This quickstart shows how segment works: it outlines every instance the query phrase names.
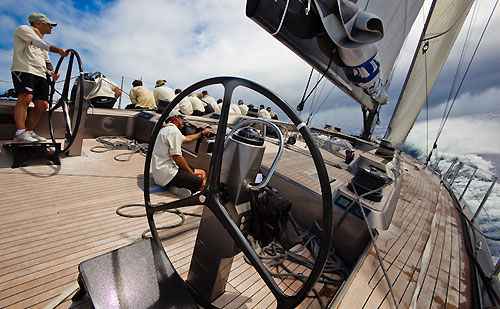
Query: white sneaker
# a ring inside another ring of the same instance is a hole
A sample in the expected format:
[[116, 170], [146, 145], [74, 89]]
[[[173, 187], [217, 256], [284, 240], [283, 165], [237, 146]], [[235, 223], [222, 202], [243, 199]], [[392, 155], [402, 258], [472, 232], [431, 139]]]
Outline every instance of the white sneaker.
[[32, 130], [31, 131], [27, 131], [31, 136], [33, 138], [40, 142], [46, 142], [47, 140], [47, 139], [43, 137], [38, 135]]
[[186, 188], [182, 188], [174, 186], [169, 186], [168, 188], [170, 192], [176, 195], [180, 198], [186, 198], [188, 197], [192, 194], [190, 190]]
[[26, 131], [24, 131], [24, 132], [15, 136], [14, 139], [15, 141], [25, 143], [33, 143], [38, 142], [38, 140], [32, 137], [31, 134]]

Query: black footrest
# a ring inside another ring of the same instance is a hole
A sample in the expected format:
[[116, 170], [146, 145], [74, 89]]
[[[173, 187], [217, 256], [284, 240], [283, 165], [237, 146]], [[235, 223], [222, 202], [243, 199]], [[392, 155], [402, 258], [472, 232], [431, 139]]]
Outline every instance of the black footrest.
[[78, 281], [80, 289], [74, 300], [79, 300], [88, 292], [92, 303], [95, 308], [113, 308], [124, 307], [137, 309], [154, 308], [171, 309], [169, 308], [196, 309], [200, 308], [179, 275], [175, 271], [172, 265], [162, 249], [151, 239], [146, 239], [101, 255], [82, 262], [79, 266], [80, 275]]
[[13, 154], [14, 160], [12, 168], [16, 168], [26, 164], [25, 163], [29, 160], [34, 159], [46, 159], [50, 161], [56, 165], [60, 165], [61, 143], [46, 142], [40, 143], [14, 143], [5, 144], [4, 146], [10, 146], [11, 152]]

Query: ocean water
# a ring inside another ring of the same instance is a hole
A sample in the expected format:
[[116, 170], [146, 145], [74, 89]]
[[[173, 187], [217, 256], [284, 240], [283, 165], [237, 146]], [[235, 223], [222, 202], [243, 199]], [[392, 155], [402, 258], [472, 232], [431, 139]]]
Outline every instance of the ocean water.
[[[493, 174], [491, 173], [492, 167], [487, 171], [478, 168], [469, 186], [464, 194], [464, 191], [472, 176], [477, 165], [474, 165], [474, 161], [482, 163], [491, 163], [480, 157], [474, 158], [471, 156], [466, 157], [458, 156], [458, 160], [464, 163], [457, 175], [452, 183], [452, 188], [458, 198], [463, 194], [463, 198], [467, 203], [471, 211], [475, 214], [484, 199], [484, 205], [476, 219], [483, 233], [488, 236], [495, 238], [500, 238], [500, 187], [496, 182]], [[489, 239], [485, 239], [491, 252], [494, 264], [500, 257], [500, 242]], [[444, 173], [451, 164], [453, 159], [448, 158], [439, 161], [439, 167]], [[485, 199], [487, 191], [492, 188], [490, 195]], [[456, 170], [457, 166], [456, 164], [452, 170]]]
[[[472, 212], [475, 213], [489, 189], [494, 182], [492, 190], [476, 220], [479, 224], [483, 233], [494, 238], [500, 238], [500, 184], [496, 183], [494, 178], [500, 174], [500, 139], [496, 135], [500, 130], [500, 112], [481, 114], [454, 118], [450, 118], [438, 142], [438, 146], [429, 165], [444, 174], [455, 159], [463, 163], [462, 167], [458, 172], [452, 184], [453, 189], [457, 197], [461, 196], [475, 169], [477, 169], [476, 173], [468, 188], [465, 192], [463, 198], [467, 203]], [[427, 123], [416, 123], [407, 139], [404, 150], [424, 163], [430, 147], [426, 145], [427, 136], [435, 136], [440, 120], [434, 120]], [[492, 254], [493, 264], [500, 258], [500, 241], [487, 239], [487, 244]], [[433, 140], [427, 143], [432, 145]]]

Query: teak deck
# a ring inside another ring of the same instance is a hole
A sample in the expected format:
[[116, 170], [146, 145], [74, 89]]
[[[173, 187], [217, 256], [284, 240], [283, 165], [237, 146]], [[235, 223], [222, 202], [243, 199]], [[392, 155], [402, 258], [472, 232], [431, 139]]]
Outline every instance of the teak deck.
[[[114, 213], [117, 207], [128, 204], [143, 204], [143, 179], [144, 157], [136, 153], [129, 162], [117, 162], [112, 158], [121, 151], [94, 153], [89, 150], [98, 143], [93, 140], [84, 140], [83, 156], [63, 158], [61, 166], [49, 165], [42, 161], [30, 162], [29, 166], [11, 169], [13, 159], [7, 148], [1, 147], [0, 164], [0, 236], [0, 308], [52, 307], [57, 304], [58, 308], [89, 308], [88, 298], [73, 304], [71, 297], [75, 290], [79, 262], [123, 246], [137, 240], [148, 226], [146, 218], [125, 218]], [[387, 231], [379, 231], [376, 242], [392, 285], [395, 296], [401, 308], [408, 308], [413, 304], [417, 307], [467, 307], [470, 301], [469, 262], [464, 246], [460, 222], [448, 192], [439, 182], [438, 176], [407, 158], [403, 166], [403, 181], [401, 194], [391, 226]], [[345, 308], [389, 308], [395, 306], [372, 245], [352, 276], [346, 281], [333, 305]], [[235, 257], [226, 293], [215, 301], [214, 305], [225, 308], [260, 308], [275, 307], [274, 298], [252, 267], [246, 263], [240, 253]], [[186, 278], [197, 230], [191, 230], [169, 240], [165, 245], [167, 253], [181, 276]], [[318, 191], [317, 182], [309, 175], [304, 176], [307, 171], [314, 170], [310, 159], [301, 161], [284, 159], [278, 166], [277, 171], [313, 190]], [[332, 184], [332, 190], [350, 179], [351, 175], [345, 171], [346, 165], [338, 158], [325, 152], [325, 159], [339, 164], [341, 168], [326, 165], [330, 177], [337, 179]], [[169, 201], [175, 198], [169, 192], [161, 191], [151, 195], [153, 203]], [[179, 221], [178, 215], [158, 215], [158, 225], [174, 224]], [[301, 304], [302, 308], [319, 308], [318, 302], [310, 296]], [[188, 216], [181, 230], [198, 224], [199, 218]], [[123, 210], [127, 213], [145, 213], [139, 207]], [[201, 213], [201, 206], [194, 206], [183, 211]], [[324, 302], [329, 303], [328, 293], [323, 289]], [[168, 229], [162, 235], [176, 232]], [[298, 288], [295, 283], [290, 286], [292, 290]]]

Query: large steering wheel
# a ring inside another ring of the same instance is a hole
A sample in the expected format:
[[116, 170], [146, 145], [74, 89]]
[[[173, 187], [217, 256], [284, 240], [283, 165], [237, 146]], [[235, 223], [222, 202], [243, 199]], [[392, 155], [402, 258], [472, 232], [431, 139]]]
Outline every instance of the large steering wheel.
[[[55, 82], [51, 83], [51, 88], [49, 96], [49, 111], [48, 115], [49, 121], [49, 129], [52, 141], [54, 144], [56, 141], [53, 128], [53, 112], [60, 107], [62, 108], [65, 125], [65, 139], [67, 142], [62, 150], [63, 153], [68, 151], [72, 144], [78, 132], [81, 119], [84, 97], [84, 73], [81, 59], [77, 52], [71, 48], [67, 50], [70, 54], [63, 88], [60, 99], [54, 105], [53, 98], [56, 91]], [[71, 75], [73, 68], [73, 61], [76, 56], [79, 70], [77, 99], [73, 103], [69, 99]], [[54, 73], [58, 73], [64, 58], [67, 57], [61, 57], [58, 62]], [[70, 108], [72, 109], [72, 113], [77, 113], [76, 118], [71, 119]], [[71, 108], [70, 103], [74, 104]]]
[[[245, 79], [233, 77], [216, 77], [204, 80], [194, 84], [183, 91], [169, 104], [155, 126], [150, 140], [144, 168], [144, 196], [148, 221], [153, 238], [162, 249], [163, 247], [153, 217], [155, 213], [188, 206], [203, 205], [209, 208], [259, 274], [276, 299], [278, 308], [292, 308], [301, 303], [311, 290], [321, 275], [329, 254], [332, 237], [333, 214], [332, 205], [332, 195], [326, 169], [320, 152], [308, 128], [290, 106], [274, 93], [260, 85]], [[300, 289], [293, 295], [286, 295], [277, 284], [226, 209], [220, 197], [220, 183], [222, 160], [222, 156], [224, 149], [224, 139], [228, 122], [231, 98], [235, 88], [240, 86], [251, 89], [263, 95], [274, 103], [289, 117], [303, 137], [310, 150], [319, 178], [323, 204], [323, 233], [319, 253], [309, 276]], [[154, 144], [161, 128], [172, 109], [187, 95], [201, 88], [220, 83], [224, 88], [223, 105], [218, 125], [217, 134], [210, 165], [207, 182], [204, 190], [189, 197], [155, 207], [151, 204], [149, 187], [150, 169]], [[203, 299], [185, 280], [184, 283], [201, 305], [210, 308], [215, 308], [207, 300]]]

